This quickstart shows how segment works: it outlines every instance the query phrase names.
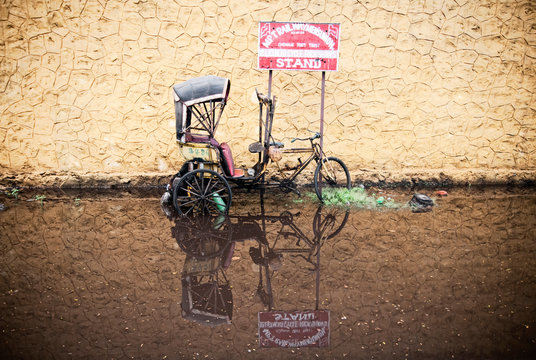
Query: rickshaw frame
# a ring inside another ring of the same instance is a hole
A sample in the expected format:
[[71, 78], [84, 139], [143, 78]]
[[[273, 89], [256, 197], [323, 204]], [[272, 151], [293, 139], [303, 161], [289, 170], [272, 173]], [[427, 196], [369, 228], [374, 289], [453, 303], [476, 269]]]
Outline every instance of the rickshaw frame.
[[[231, 150], [227, 143], [219, 143], [214, 137], [228, 99], [230, 88], [230, 79], [213, 76], [205, 76], [186, 81], [173, 87], [174, 92], [177, 139], [182, 154], [186, 161], [178, 172], [171, 179], [167, 189], [172, 196], [172, 202], [179, 214], [212, 213], [228, 213], [232, 200], [232, 192], [229, 181], [241, 188], [278, 187], [284, 192], [295, 191], [299, 196], [294, 180], [314, 159], [317, 165], [314, 175], [314, 185], [318, 197], [322, 202], [321, 187], [323, 178], [328, 186], [351, 188], [350, 176], [347, 167], [340, 159], [325, 156], [323, 149], [316, 140], [320, 138], [320, 134], [316, 133], [308, 138], [294, 138], [291, 142], [299, 140], [310, 140], [310, 147], [284, 149], [284, 144], [273, 139], [272, 130], [276, 104], [276, 97], [268, 97], [255, 90], [259, 105], [259, 140], [248, 147], [250, 153], [258, 153], [257, 163], [251, 168], [246, 170], [235, 168]], [[293, 171], [292, 175], [283, 179], [271, 178], [271, 182], [265, 179], [269, 163], [284, 154], [298, 154], [309, 153], [308, 159], [291, 168], [278, 169], [280, 173], [284, 171]]]

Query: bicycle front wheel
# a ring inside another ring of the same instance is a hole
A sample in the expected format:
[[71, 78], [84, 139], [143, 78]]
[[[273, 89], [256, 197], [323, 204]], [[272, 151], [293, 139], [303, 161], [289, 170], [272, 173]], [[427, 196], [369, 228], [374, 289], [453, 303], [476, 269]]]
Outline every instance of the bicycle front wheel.
[[349, 171], [343, 161], [335, 157], [327, 157], [318, 163], [314, 175], [314, 184], [316, 193], [320, 201], [323, 201], [322, 194], [322, 189], [330, 188], [335, 189], [341, 188], [351, 189], [351, 181]]

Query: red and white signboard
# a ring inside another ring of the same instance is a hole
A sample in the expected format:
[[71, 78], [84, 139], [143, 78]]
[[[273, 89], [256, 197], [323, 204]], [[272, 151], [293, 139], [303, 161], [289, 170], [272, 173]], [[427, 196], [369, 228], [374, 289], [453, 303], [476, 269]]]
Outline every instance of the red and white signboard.
[[259, 69], [290, 70], [325, 71], [336, 71], [338, 67], [340, 24], [283, 22], [259, 22], [259, 44], [258, 63]]
[[259, 335], [259, 342], [261, 347], [325, 347], [329, 346], [330, 334], [330, 311], [317, 310], [315, 311], [299, 311], [287, 312], [283, 311], [261, 312], [258, 313]]

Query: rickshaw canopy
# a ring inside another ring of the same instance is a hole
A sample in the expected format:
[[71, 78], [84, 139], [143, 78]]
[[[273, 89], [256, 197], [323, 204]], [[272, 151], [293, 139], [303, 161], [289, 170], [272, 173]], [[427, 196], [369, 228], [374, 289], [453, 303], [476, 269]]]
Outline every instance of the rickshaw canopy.
[[230, 79], [210, 75], [191, 79], [179, 84], [173, 86], [175, 108], [177, 140], [184, 143], [191, 141], [191, 135], [204, 135], [213, 138], [227, 100], [230, 89]]

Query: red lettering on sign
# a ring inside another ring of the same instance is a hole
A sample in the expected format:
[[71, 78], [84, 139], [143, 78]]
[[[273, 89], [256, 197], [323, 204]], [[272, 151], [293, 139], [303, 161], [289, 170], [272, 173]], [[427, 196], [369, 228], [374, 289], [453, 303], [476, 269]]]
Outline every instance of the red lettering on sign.
[[259, 42], [258, 65], [260, 69], [297, 70], [336, 71], [338, 67], [340, 24], [314, 23], [299, 23], [261, 22], [259, 26]]

